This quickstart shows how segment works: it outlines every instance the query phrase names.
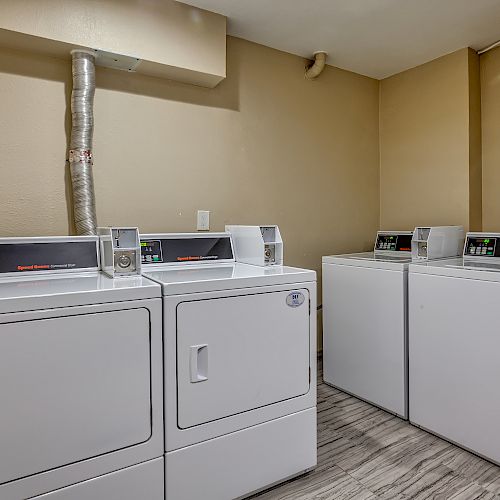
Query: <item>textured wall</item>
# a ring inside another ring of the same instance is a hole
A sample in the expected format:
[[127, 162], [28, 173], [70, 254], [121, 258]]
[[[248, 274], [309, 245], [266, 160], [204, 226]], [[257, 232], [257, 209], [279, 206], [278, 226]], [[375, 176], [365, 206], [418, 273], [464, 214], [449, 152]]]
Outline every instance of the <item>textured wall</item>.
[[483, 226], [485, 231], [493, 231], [500, 232], [500, 103], [500, 49], [497, 48], [482, 55], [480, 59], [481, 75], [482, 121], [483, 165]]
[[[228, 78], [212, 90], [136, 75], [98, 68], [95, 104], [95, 176], [98, 221], [102, 225], [137, 225], [144, 231], [194, 231], [197, 209], [211, 210], [211, 230], [222, 230], [225, 223], [279, 224], [284, 238], [286, 264], [320, 269], [321, 255], [370, 249], [379, 223], [378, 81], [331, 67], [316, 81], [305, 81], [303, 59], [239, 39], [228, 38]], [[0, 235], [63, 235], [71, 231], [68, 213], [68, 182], [65, 164], [69, 120], [68, 101], [71, 90], [69, 62], [6, 50], [0, 53], [0, 93], [3, 107], [0, 134], [2, 181], [0, 185]]]
[[479, 72], [476, 55], [471, 53], [469, 49], [464, 49], [381, 81], [380, 86], [380, 203], [381, 227], [385, 229], [412, 229], [418, 225], [438, 225], [461, 224], [468, 228], [480, 229], [481, 194], [480, 189], [480, 159], [479, 120], [480, 98], [478, 90]]
[[0, 45], [58, 56], [67, 56], [73, 47], [85, 47], [142, 59], [137, 70], [146, 74], [165, 75], [171, 79], [213, 87], [225, 76], [226, 64], [226, 20], [224, 16], [192, 7], [173, 0], [24, 0], [20, 2], [9, 0], [0, 0]]

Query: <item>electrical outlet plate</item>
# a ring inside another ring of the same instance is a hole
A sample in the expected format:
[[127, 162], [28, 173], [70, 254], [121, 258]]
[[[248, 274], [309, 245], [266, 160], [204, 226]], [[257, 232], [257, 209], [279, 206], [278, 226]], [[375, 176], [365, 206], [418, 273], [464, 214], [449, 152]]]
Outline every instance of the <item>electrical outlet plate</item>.
[[197, 215], [197, 230], [200, 231], [209, 231], [210, 227], [210, 211], [200, 210], [198, 210]]

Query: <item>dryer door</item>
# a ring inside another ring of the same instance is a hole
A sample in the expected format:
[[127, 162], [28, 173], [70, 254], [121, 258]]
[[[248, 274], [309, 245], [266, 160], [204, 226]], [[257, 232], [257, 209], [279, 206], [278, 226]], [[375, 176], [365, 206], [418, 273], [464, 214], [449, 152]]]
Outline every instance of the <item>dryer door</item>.
[[148, 440], [151, 435], [151, 410], [150, 319], [149, 310], [142, 308], [80, 314], [72, 308], [61, 311], [45, 312], [26, 321], [17, 321], [0, 324], [0, 484], [128, 447]]
[[306, 394], [310, 386], [309, 303], [308, 290], [295, 290], [264, 293], [182, 302], [177, 306], [178, 425], [181, 429], [191, 427]]

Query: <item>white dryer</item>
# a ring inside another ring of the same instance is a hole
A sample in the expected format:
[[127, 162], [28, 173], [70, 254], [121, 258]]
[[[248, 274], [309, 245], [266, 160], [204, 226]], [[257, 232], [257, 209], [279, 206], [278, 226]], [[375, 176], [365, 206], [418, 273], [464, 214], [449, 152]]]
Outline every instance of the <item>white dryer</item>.
[[500, 364], [497, 359], [500, 348], [500, 337], [498, 326], [500, 319], [500, 234], [478, 233], [468, 233], [462, 258], [410, 265], [409, 278], [409, 366], [410, 422], [441, 436], [500, 465], [500, 400], [498, 396], [500, 376]]
[[316, 276], [314, 271], [279, 266], [261, 267], [234, 262], [231, 236], [227, 233], [197, 233], [193, 234], [141, 234], [143, 274], [162, 285], [164, 321], [166, 495], [169, 500], [227, 500], [244, 496], [313, 468], [316, 464]]
[[47, 238], [0, 238], [0, 499], [17, 500], [28, 498], [94, 500], [146, 498], [152, 500], [163, 500], [163, 449], [161, 292], [159, 286], [143, 277], [112, 279], [99, 271], [97, 237], [51, 237]]
[[325, 382], [407, 419], [407, 280], [408, 266], [411, 261], [411, 251], [412, 231], [385, 231], [378, 233], [373, 252], [328, 256], [323, 257], [323, 366]]

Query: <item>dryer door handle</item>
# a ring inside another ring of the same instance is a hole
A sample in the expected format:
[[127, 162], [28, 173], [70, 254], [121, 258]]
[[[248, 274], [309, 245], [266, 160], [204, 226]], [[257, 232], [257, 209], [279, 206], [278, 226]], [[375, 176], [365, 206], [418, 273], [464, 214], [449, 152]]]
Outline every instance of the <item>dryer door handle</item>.
[[208, 344], [203, 344], [199, 345], [190, 346], [190, 377], [191, 383], [195, 383], [204, 381], [208, 379]]

